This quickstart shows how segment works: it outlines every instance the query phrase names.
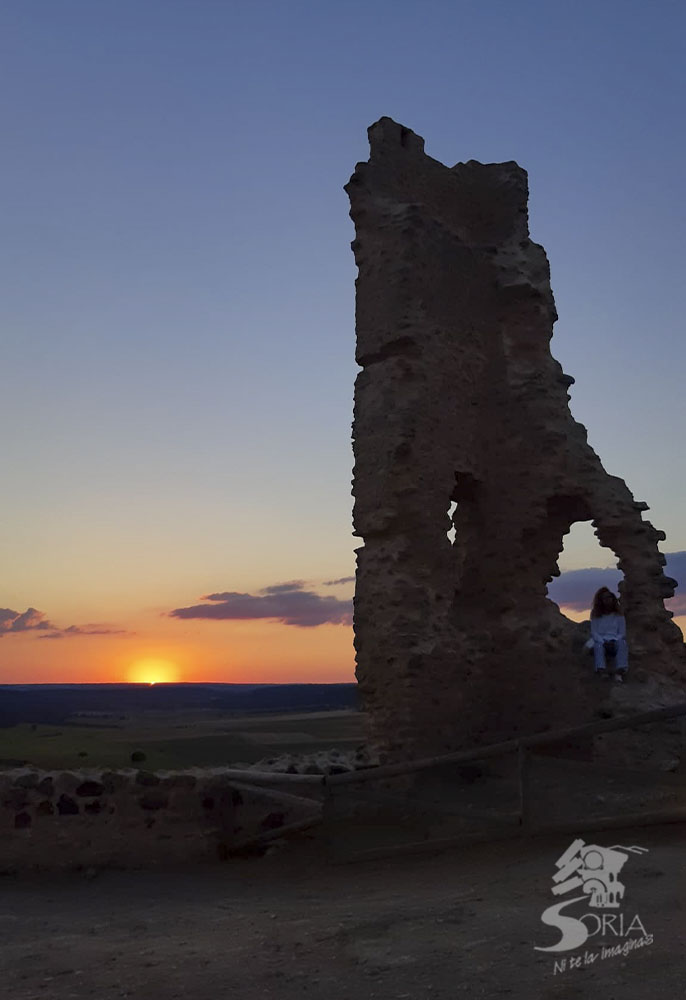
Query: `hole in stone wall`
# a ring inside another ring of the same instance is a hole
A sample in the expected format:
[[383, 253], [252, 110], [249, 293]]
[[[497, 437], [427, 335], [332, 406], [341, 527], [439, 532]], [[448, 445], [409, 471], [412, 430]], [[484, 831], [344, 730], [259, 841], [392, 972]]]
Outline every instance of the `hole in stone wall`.
[[88, 780], [81, 783], [76, 790], [76, 795], [80, 797], [92, 797], [97, 796], [103, 793], [104, 787], [102, 783], [92, 780]]
[[556, 562], [561, 575], [554, 578], [547, 586], [548, 597], [557, 604], [564, 615], [574, 621], [588, 621], [593, 596], [600, 587], [606, 586], [618, 595], [618, 586], [624, 575], [617, 569], [617, 557], [611, 549], [600, 545], [590, 521], [574, 522], [568, 534], [563, 536], [563, 548]]
[[453, 520], [454, 515], [457, 508], [457, 503], [454, 501], [452, 501], [448, 510], [448, 515], [451, 520], [451, 527], [446, 534], [451, 545], [454, 544], [455, 539], [456, 535], [456, 531], [455, 526]]
[[75, 800], [69, 796], [62, 794], [59, 799], [57, 804], [58, 814], [61, 815], [75, 815], [79, 813], [79, 807]]

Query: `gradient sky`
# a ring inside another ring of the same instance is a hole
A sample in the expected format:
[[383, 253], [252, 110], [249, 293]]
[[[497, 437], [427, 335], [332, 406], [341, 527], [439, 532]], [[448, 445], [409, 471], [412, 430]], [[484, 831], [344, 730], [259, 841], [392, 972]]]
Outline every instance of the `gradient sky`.
[[[354, 663], [348, 606], [354, 570], [350, 485], [354, 356], [352, 227], [342, 186], [367, 151], [366, 127], [387, 114], [425, 136], [427, 152], [443, 162], [516, 160], [529, 171], [531, 233], [548, 251], [558, 312], [552, 351], [576, 381], [571, 404], [610, 473], [621, 475], [667, 535], [664, 552], [686, 550], [683, 377], [686, 363], [683, 192], [684, 4], [667, 0], [464, 2], [456, 0], [59, 0], [19, 0], [0, 5], [3, 209], [0, 398], [4, 431], [0, 606], [28, 617], [4, 620], [10, 632], [0, 640], [0, 681], [120, 680], [145, 674], [140, 659], [166, 660], [149, 679], [220, 680], [350, 680]], [[614, 563], [585, 526], [574, 528], [561, 559], [567, 571]], [[213, 604], [239, 620], [169, 617], [173, 609]]]

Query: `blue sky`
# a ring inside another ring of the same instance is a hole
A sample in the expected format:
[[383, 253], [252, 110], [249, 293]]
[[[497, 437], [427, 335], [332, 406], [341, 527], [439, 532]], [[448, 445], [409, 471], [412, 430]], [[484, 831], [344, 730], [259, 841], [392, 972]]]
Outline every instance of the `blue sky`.
[[[366, 126], [388, 114], [425, 136], [427, 152], [444, 162], [516, 160], [530, 172], [532, 237], [548, 250], [558, 313], [552, 352], [576, 379], [571, 404], [610, 473], [621, 475], [667, 537], [665, 552], [686, 549], [682, 511], [686, 474], [683, 454], [685, 341], [683, 60], [684, 6], [675, 2], [518, 2], [243, 0], [29, 0], [0, 9], [3, 137], [2, 360], [0, 387], [5, 433], [5, 524], [0, 542], [6, 572], [0, 602], [84, 621], [117, 620], [145, 609], [179, 606], [206, 592], [248, 592], [294, 579], [312, 581], [348, 576], [354, 569], [350, 487], [354, 360], [352, 227], [342, 186], [367, 151]], [[581, 528], [572, 535], [562, 563], [573, 570], [609, 560]]]

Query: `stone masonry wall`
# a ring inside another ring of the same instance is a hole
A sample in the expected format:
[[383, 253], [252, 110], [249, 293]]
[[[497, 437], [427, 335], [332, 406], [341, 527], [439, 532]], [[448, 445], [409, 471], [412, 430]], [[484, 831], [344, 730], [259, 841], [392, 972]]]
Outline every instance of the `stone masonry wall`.
[[222, 768], [176, 772], [120, 771], [77, 771], [51, 772], [25, 768], [0, 773], [0, 873], [23, 868], [53, 869], [109, 865], [130, 867], [218, 858], [226, 848], [266, 832], [273, 831], [319, 813], [317, 800], [305, 801], [296, 795], [227, 779]]
[[[354, 415], [354, 528], [365, 544], [358, 548], [354, 622], [358, 682], [373, 723], [373, 738], [393, 757], [448, 751], [477, 743], [588, 721], [599, 696], [584, 683], [591, 668], [580, 658], [578, 630], [546, 596], [566, 534], [575, 521], [592, 521], [600, 543], [614, 551], [625, 578], [620, 588], [631, 650], [631, 666], [683, 683], [685, 667], [683, 638], [662, 601], [674, 593], [675, 581], [665, 577], [658, 543], [666, 537], [641, 516], [647, 505], [636, 501], [622, 480], [607, 474], [568, 407], [571, 379], [552, 356], [549, 347], [556, 315], [545, 251], [528, 237], [527, 173], [515, 163], [459, 163], [451, 169], [426, 155], [422, 138], [386, 117], [369, 129], [371, 159], [358, 165], [347, 187], [355, 226], [357, 362]], [[453, 545], [447, 536], [452, 525], [457, 529]], [[448, 510], [457, 503], [451, 526]]]

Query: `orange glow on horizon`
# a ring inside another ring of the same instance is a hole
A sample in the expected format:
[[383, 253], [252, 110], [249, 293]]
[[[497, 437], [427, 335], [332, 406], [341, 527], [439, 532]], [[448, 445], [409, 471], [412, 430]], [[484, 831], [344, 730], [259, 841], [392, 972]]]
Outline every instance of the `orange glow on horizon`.
[[581, 623], [590, 620], [590, 608], [580, 611], [561, 605], [560, 609], [563, 615], [568, 618], [577, 623]]
[[[147, 685], [165, 683], [232, 683], [237, 684], [354, 682], [355, 659], [352, 628], [329, 624], [307, 629], [260, 621], [210, 622], [179, 629], [178, 623], [151, 614], [124, 622], [132, 631], [126, 635], [84, 635], [53, 642], [39, 642], [31, 631], [4, 637], [0, 667], [0, 684], [87, 683], [134, 683]], [[562, 606], [562, 612], [577, 620], [588, 620], [588, 612], [574, 612]], [[680, 614], [673, 622], [686, 633], [686, 616]]]
[[142, 683], [152, 686], [157, 683], [172, 683], [179, 680], [179, 668], [173, 661], [161, 658], [149, 657], [137, 659], [131, 664], [127, 673], [127, 680], [131, 683]]

